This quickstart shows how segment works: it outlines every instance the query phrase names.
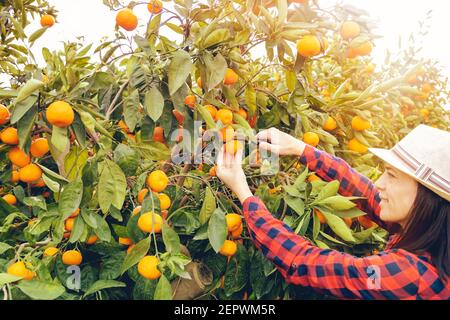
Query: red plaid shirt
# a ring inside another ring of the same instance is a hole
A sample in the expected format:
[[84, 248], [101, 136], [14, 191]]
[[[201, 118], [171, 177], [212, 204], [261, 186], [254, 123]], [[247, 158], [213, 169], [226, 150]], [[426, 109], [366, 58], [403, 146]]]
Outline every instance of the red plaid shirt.
[[[450, 282], [445, 282], [440, 279], [436, 269], [431, 263], [429, 255], [420, 256], [401, 249], [390, 249], [389, 243], [386, 250], [376, 255], [360, 258], [333, 250], [317, 248], [304, 238], [294, 233], [290, 227], [273, 217], [259, 197], [251, 196], [244, 201], [243, 211], [251, 237], [256, 246], [277, 268], [289, 283], [312, 288], [319, 292], [340, 298], [349, 299], [450, 299]], [[367, 198], [357, 206], [367, 213], [368, 217], [380, 224], [385, 225], [379, 218], [380, 206], [379, 192], [371, 181], [354, 170], [343, 160], [311, 147], [307, 146], [300, 160], [325, 181], [337, 180], [341, 182], [339, 193], [346, 196], [361, 196]]]

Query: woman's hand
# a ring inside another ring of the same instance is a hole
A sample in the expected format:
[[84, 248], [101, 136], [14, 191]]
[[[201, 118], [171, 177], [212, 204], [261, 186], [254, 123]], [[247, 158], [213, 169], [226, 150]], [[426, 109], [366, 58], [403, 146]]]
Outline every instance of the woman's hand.
[[271, 128], [260, 132], [255, 136], [259, 141], [259, 148], [267, 150], [275, 154], [282, 155], [293, 155], [300, 156], [302, 155], [306, 145], [304, 142], [296, 138], [273, 127]]
[[217, 157], [216, 174], [219, 179], [230, 189], [234, 192], [239, 199], [242, 204], [248, 197], [253, 196], [248, 185], [245, 174], [242, 168], [243, 149], [239, 149], [235, 155], [230, 154], [226, 152], [224, 147], [222, 147]]

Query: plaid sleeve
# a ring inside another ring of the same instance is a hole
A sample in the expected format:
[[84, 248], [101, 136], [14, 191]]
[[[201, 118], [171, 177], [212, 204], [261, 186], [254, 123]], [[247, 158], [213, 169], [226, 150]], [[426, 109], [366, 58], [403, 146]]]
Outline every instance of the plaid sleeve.
[[273, 217], [259, 198], [254, 196], [246, 199], [243, 204], [243, 210], [251, 238], [258, 249], [273, 263], [289, 283], [309, 287], [319, 292], [346, 299], [417, 299], [420, 276], [412, 257], [413, 255], [403, 250], [389, 250], [373, 256], [363, 258], [359, 258], [333, 250], [317, 248], [304, 238], [294, 233], [290, 227]]
[[369, 218], [373, 220], [381, 226], [386, 227], [385, 223], [379, 218], [380, 212], [380, 195], [374, 184], [366, 177], [362, 175], [355, 170], [346, 162], [342, 159], [307, 145], [302, 156], [300, 158], [300, 162], [308, 167], [311, 171], [315, 171], [317, 175], [326, 181], [339, 180], [340, 184], [339, 194], [346, 196], [352, 196], [365, 197], [366, 199], [356, 201], [358, 208], [367, 213]]

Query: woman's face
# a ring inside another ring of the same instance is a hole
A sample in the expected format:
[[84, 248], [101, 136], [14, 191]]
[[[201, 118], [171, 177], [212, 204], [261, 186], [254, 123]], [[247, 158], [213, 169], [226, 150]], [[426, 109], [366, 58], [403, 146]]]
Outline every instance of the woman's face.
[[397, 223], [404, 227], [407, 221], [409, 213], [417, 194], [418, 184], [414, 179], [391, 166], [387, 164], [385, 166], [385, 171], [381, 177], [376, 181], [375, 185], [380, 193], [381, 200], [380, 207], [381, 205], [380, 217], [384, 222]]

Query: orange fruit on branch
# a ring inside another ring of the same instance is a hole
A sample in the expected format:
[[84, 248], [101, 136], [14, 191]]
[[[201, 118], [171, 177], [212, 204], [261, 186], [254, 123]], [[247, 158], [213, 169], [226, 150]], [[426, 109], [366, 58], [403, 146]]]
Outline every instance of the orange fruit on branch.
[[141, 276], [147, 279], [152, 280], [158, 279], [161, 275], [161, 273], [158, 269], [158, 266], [159, 262], [157, 257], [155, 256], [145, 256], [139, 261], [138, 266], [138, 271]]
[[219, 251], [220, 254], [224, 256], [230, 257], [234, 255], [237, 251], [237, 247], [236, 243], [230, 240], [225, 240], [223, 245]]
[[316, 36], [312, 35], [306, 35], [297, 42], [297, 48], [298, 54], [299, 54], [304, 57], [311, 57], [320, 54], [321, 50], [321, 44], [319, 40]]
[[241, 218], [238, 214], [234, 213], [230, 213], [225, 216], [226, 218], [226, 220], [228, 232], [232, 232], [235, 231], [240, 227], [242, 223], [242, 219]]
[[236, 239], [240, 237], [241, 237], [243, 230], [243, 224], [241, 223], [239, 227], [235, 230], [231, 232], [231, 235], [232, 239]]
[[7, 268], [7, 272], [8, 274], [16, 276], [21, 277], [26, 280], [31, 280], [35, 277], [35, 273], [28, 269], [23, 261], [19, 261], [14, 263]]
[[86, 244], [90, 245], [95, 244], [98, 240], [98, 236], [94, 235], [92, 235], [86, 240]]
[[336, 129], [337, 127], [337, 123], [335, 119], [330, 116], [329, 115], [323, 126], [323, 129], [327, 131], [332, 131]]
[[160, 142], [160, 143], [164, 143], [165, 141], [164, 135], [164, 131], [163, 127], [159, 126], [158, 126], [154, 128], [153, 137], [153, 141]]
[[52, 15], [46, 14], [44, 15], [42, 15], [40, 19], [40, 23], [42, 27], [52, 27], [55, 23], [55, 19]]
[[161, 210], [165, 210], [169, 209], [171, 205], [171, 201], [170, 197], [167, 194], [161, 193], [157, 195], [160, 201], [160, 208]]
[[238, 114], [244, 118], [246, 121], [248, 117], [248, 114], [246, 110], [242, 108], [238, 108], [240, 109], [237, 111], [237, 115]]
[[17, 129], [12, 127], [8, 127], [1, 132], [0, 137], [1, 141], [6, 144], [11, 145], [15, 145], [19, 144], [19, 140], [18, 133]]
[[19, 171], [15, 170], [11, 172], [11, 181], [12, 183], [16, 183], [19, 182], [20, 178]]
[[78, 209], [74, 210], [74, 212], [72, 212], [72, 214], [68, 217], [73, 218], [79, 215], [80, 211], [80, 208], [76, 208]]
[[206, 110], [210, 113], [213, 119], [216, 119], [217, 112], [217, 108], [211, 105], [206, 105], [204, 106]]
[[72, 231], [74, 226], [75, 218], [68, 218], [65, 222], [65, 230], [68, 231]]
[[140, 213], [140, 212], [142, 208], [141, 206], [138, 206], [134, 208], [132, 212], [132, 216], [133, 216]]
[[368, 147], [361, 143], [356, 139], [354, 138], [349, 141], [347, 146], [349, 150], [359, 153], [365, 153], [368, 151]]
[[188, 106], [189, 108], [193, 109], [195, 105], [196, 101], [196, 97], [193, 95], [189, 95], [187, 96], [186, 96], [184, 100], [184, 104]]
[[366, 229], [367, 229], [378, 226], [377, 225], [377, 224], [365, 216], [359, 216], [357, 219], [361, 226], [362, 226]]
[[319, 144], [320, 140], [319, 136], [316, 133], [312, 132], [306, 132], [303, 137], [303, 141], [308, 144], [314, 147], [315, 147]]
[[315, 209], [315, 213], [319, 220], [321, 224], [325, 224], [326, 223], [326, 219], [322, 212], [318, 211], [320, 210]]
[[233, 85], [237, 82], [239, 78], [237, 74], [233, 69], [227, 68], [227, 69], [223, 82], [224, 85]]
[[2, 197], [9, 205], [15, 205], [17, 203], [17, 199], [14, 195], [10, 194], [7, 194]]
[[163, 8], [163, 4], [162, 1], [158, 0], [150, 0], [150, 1], [147, 6], [149, 12], [153, 14], [157, 14], [161, 12]]
[[23, 167], [19, 170], [19, 178], [22, 182], [31, 183], [38, 181], [42, 176], [42, 170], [38, 165], [34, 164], [30, 164]]
[[33, 157], [40, 158], [42, 157], [49, 152], [49, 144], [47, 139], [45, 138], [38, 138], [33, 141], [30, 148], [30, 152]]
[[51, 257], [56, 255], [59, 251], [59, 249], [55, 247], [49, 247], [45, 249], [43, 255], [45, 257]]
[[133, 241], [129, 238], [118, 237], [120, 238], [118, 240], [119, 244], [120, 244], [129, 246], [133, 244]]
[[46, 111], [46, 117], [49, 123], [55, 126], [62, 128], [70, 126], [74, 120], [74, 112], [70, 104], [66, 102], [62, 101], [57, 101], [51, 104], [50, 104]]
[[354, 38], [360, 35], [361, 31], [359, 24], [355, 22], [351, 21], [347, 21], [342, 24], [340, 31], [342, 38], [346, 40]]
[[139, 204], [143, 204], [142, 203], [145, 197], [149, 191], [147, 188], [145, 188], [141, 190], [138, 193], [137, 200]]
[[209, 176], [211, 177], [215, 177], [216, 175], [216, 170], [215, 166], [214, 166], [210, 168], [209, 172]]
[[64, 252], [62, 256], [62, 262], [66, 265], [79, 265], [81, 264], [83, 259], [81, 254], [79, 251], [75, 250], [67, 250], [69, 251]]
[[31, 160], [29, 155], [28, 155], [22, 150], [17, 147], [13, 147], [15, 148], [10, 149], [8, 153], [8, 157], [12, 164], [13, 164], [19, 167], [23, 167], [29, 164]]
[[155, 170], [148, 175], [146, 181], [147, 185], [152, 191], [157, 192], [161, 192], [167, 187], [169, 180], [166, 174], [161, 170]]
[[179, 125], [182, 126], [184, 122], [184, 115], [180, 112], [177, 110], [173, 110], [172, 112], [176, 119]]
[[124, 120], [120, 120], [118, 123], [119, 128], [124, 132], [128, 134], [132, 132], [130, 130], [129, 128], [125, 122]]
[[9, 110], [4, 105], [0, 104], [0, 125], [4, 125], [5, 124], [10, 120], [10, 115], [11, 117]]
[[155, 231], [153, 232], [157, 233], [161, 232], [163, 221], [162, 217], [158, 214], [150, 212], [148, 212], [141, 215], [138, 220], [138, 226], [141, 231], [146, 232], [150, 232]]
[[124, 29], [128, 31], [132, 31], [137, 28], [138, 23], [138, 19], [131, 9], [127, 8], [125, 8], [118, 12], [116, 16], [116, 24]]
[[353, 131], [354, 130], [360, 132], [368, 129], [371, 127], [370, 122], [358, 116], [354, 116], [356, 117], [353, 117], [351, 123]]
[[233, 114], [230, 110], [226, 109], [221, 109], [217, 111], [216, 116], [216, 120], [219, 121], [224, 125], [228, 125], [232, 123], [233, 119]]

